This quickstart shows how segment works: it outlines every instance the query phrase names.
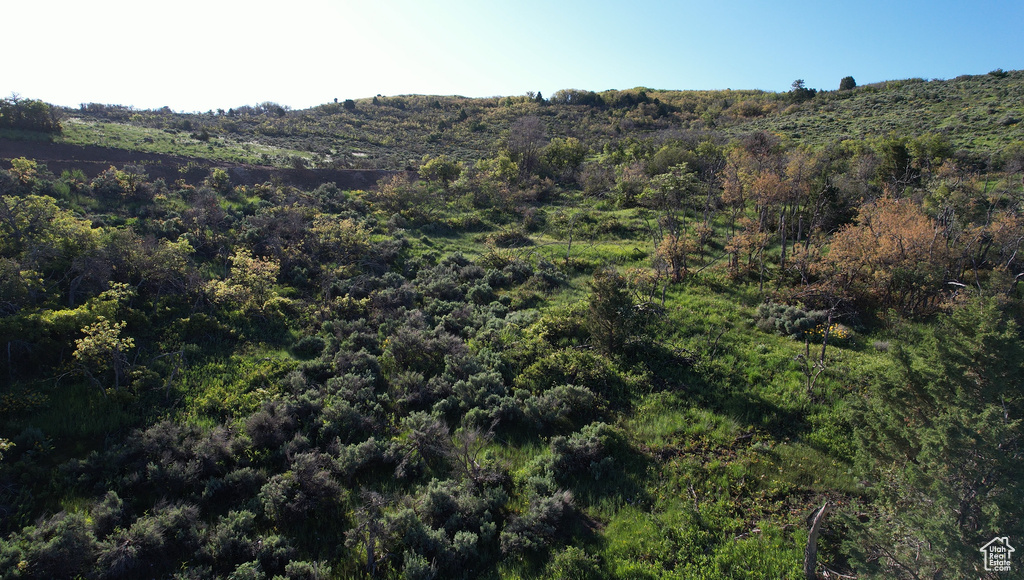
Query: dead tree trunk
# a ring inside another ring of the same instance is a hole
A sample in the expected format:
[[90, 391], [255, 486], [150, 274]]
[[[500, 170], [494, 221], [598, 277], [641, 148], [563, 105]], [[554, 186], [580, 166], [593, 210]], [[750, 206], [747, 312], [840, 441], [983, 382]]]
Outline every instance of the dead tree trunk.
[[827, 500], [815, 516], [810, 530], [804, 556], [804, 563], [803, 567], [806, 580], [817, 580], [816, 570], [817, 564], [817, 540], [823, 520], [830, 506]]

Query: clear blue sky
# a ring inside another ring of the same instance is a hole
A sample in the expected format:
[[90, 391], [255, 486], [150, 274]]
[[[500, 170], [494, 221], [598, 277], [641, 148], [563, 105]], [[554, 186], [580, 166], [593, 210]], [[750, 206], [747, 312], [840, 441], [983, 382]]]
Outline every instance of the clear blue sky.
[[809, 88], [836, 89], [842, 76], [853, 75], [859, 84], [912, 77], [939, 78], [1024, 68], [1024, 3], [1019, 0], [931, 1], [685, 1], [527, 0], [496, 2], [485, 0], [291, 0], [287, 1], [185, 0], [150, 2], [135, 0], [5, 1], [0, 49], [0, 97], [13, 93], [70, 107], [89, 102], [200, 111], [273, 101], [299, 109], [331, 100], [412, 93], [469, 96], [518, 95], [530, 90], [549, 95], [562, 88], [597, 90], [643, 86], [662, 89], [756, 89], [786, 91], [794, 79], [803, 78]]

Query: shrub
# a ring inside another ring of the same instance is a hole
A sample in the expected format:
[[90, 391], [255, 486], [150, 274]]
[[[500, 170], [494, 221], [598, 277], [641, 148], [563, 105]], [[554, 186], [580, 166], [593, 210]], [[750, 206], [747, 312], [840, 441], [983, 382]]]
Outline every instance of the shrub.
[[597, 418], [600, 413], [600, 403], [594, 393], [589, 388], [570, 385], [563, 385], [551, 389], [538, 396], [530, 397], [524, 404], [527, 416], [531, 419], [544, 431], [571, 431]]
[[245, 432], [250, 438], [254, 447], [275, 450], [281, 447], [295, 429], [294, 409], [289, 405], [279, 400], [265, 402], [263, 409], [248, 418], [245, 423]]
[[576, 513], [572, 493], [568, 491], [556, 491], [550, 496], [533, 498], [526, 512], [520, 515], [512, 516], [500, 535], [501, 550], [505, 555], [529, 552], [543, 552], [567, 538], [564, 532]]
[[500, 374], [494, 371], [485, 371], [472, 374], [463, 380], [458, 380], [453, 383], [451, 388], [455, 396], [465, 408], [470, 408], [480, 406], [492, 395], [501, 396], [505, 394], [507, 390]]
[[620, 370], [606, 357], [591, 351], [571, 349], [561, 349], [539, 359], [524, 370], [516, 379], [516, 385], [529, 389], [536, 395], [556, 386], [573, 385], [586, 388], [611, 402], [625, 402], [628, 398], [628, 387]]
[[[15, 570], [27, 572], [29, 577], [42, 578], [72, 578], [87, 573], [96, 554], [98, 546], [84, 515], [61, 512], [12, 536], [9, 542], [0, 541], [0, 567], [6, 567], [11, 573]], [[9, 572], [0, 572], [6, 578]]]
[[402, 478], [418, 475], [425, 466], [439, 467], [450, 454], [451, 444], [447, 425], [441, 420], [424, 412], [414, 412], [404, 418], [402, 424], [403, 434], [389, 452], [401, 458], [395, 471], [397, 477]]
[[249, 561], [256, 553], [256, 544], [254, 533], [256, 516], [251, 512], [242, 510], [230, 512], [221, 518], [210, 533], [202, 549], [202, 554], [219, 570], [226, 571], [234, 569], [237, 563]]
[[375, 438], [371, 437], [361, 443], [340, 448], [336, 462], [340, 478], [350, 482], [363, 472], [382, 467], [387, 464], [392, 464], [386, 454], [387, 447], [383, 442], [377, 442]]
[[342, 443], [347, 443], [360, 440], [373, 431], [374, 427], [373, 419], [365, 416], [356, 409], [350, 402], [332, 397], [324, 401], [325, 406], [320, 413], [316, 425], [318, 431], [315, 435], [317, 440], [323, 443], [330, 442], [336, 439]]
[[228, 473], [222, 478], [211, 477], [207, 482], [206, 487], [202, 494], [203, 506], [219, 506], [227, 502], [236, 502], [256, 496], [262, 486], [266, 481], [266, 474], [251, 467], [246, 467], [236, 469]]
[[210, 477], [222, 478], [231, 468], [239, 448], [238, 442], [225, 427], [217, 427], [207, 432], [195, 426], [182, 427], [168, 421], [163, 421], [143, 431], [134, 433], [127, 443], [104, 454], [95, 456], [78, 465], [85, 473], [82, 483], [90, 481], [100, 489], [106, 489], [109, 484], [104, 478], [110, 476], [100, 470], [113, 468], [117, 470], [116, 482], [134, 494], [147, 493], [173, 497], [202, 490]]
[[293, 351], [298, 358], [305, 359], [311, 359], [321, 354], [325, 346], [325, 341], [321, 338], [317, 336], [305, 336], [296, 342]]
[[263, 580], [267, 577], [261, 568], [259, 561], [252, 561], [238, 565], [231, 574], [227, 576], [227, 580]]
[[334, 461], [328, 456], [315, 450], [297, 454], [292, 462], [291, 470], [274, 476], [262, 487], [259, 496], [267, 517], [278, 524], [294, 526], [302, 523], [311, 517], [329, 524], [332, 518], [339, 518], [338, 509], [347, 495], [333, 476], [336, 469]]
[[542, 459], [540, 464], [546, 463], [545, 471], [558, 482], [565, 485], [575, 482], [580, 475], [589, 474], [595, 481], [601, 479], [609, 470], [613, 469], [614, 461], [612, 453], [615, 448], [624, 444], [624, 436], [616, 429], [600, 421], [584, 427], [578, 432], [568, 437], [561, 436], [553, 438], [550, 445], [551, 455]]
[[545, 259], [541, 259], [534, 274], [527, 282], [526, 287], [529, 288], [549, 292], [568, 283], [567, 276], [551, 262]]
[[519, 229], [506, 229], [491, 235], [488, 240], [493, 245], [500, 248], [511, 248], [528, 246], [534, 244], [529, 236], [523, 231]]
[[602, 353], [611, 355], [620, 353], [626, 342], [646, 335], [646, 320], [636, 308], [633, 298], [628, 294], [626, 278], [612, 270], [597, 270], [590, 284], [591, 293], [588, 299], [589, 310], [586, 321], [591, 337], [591, 343]]
[[124, 502], [115, 491], [111, 490], [105, 494], [104, 498], [91, 509], [90, 514], [92, 521], [92, 527], [97, 537], [102, 538], [106, 536], [116, 528], [122, 525], [125, 517], [125, 509]]
[[151, 574], [156, 570], [168, 569], [181, 558], [194, 553], [198, 546], [199, 510], [194, 505], [181, 504], [159, 507], [150, 515], [138, 519], [127, 529], [116, 532], [104, 544], [99, 559], [99, 564], [109, 578], [137, 578], [146, 570], [145, 574]]
[[584, 550], [574, 546], [569, 546], [564, 550], [556, 554], [546, 567], [545, 572], [548, 577], [563, 580], [598, 580], [608, 576], [601, 567], [597, 557], [587, 554]]
[[827, 320], [827, 313], [823, 311], [805, 311], [797, 307], [771, 303], [763, 303], [758, 307], [756, 315], [756, 324], [759, 329], [768, 332], [773, 332], [794, 338], [804, 338], [807, 333]]
[[258, 542], [258, 562], [261, 568], [268, 576], [272, 574], [279, 574], [284, 571], [285, 567], [295, 556], [296, 551], [294, 547], [289, 544], [288, 540], [281, 536], [277, 535], [262, 536]]
[[492, 513], [496, 513], [503, 508], [508, 499], [507, 495], [501, 489], [489, 490], [481, 490], [467, 482], [460, 483], [453, 480], [444, 481], [432, 480], [417, 501], [417, 510], [423, 522], [431, 527], [444, 529], [448, 535], [454, 538], [461, 532], [479, 532], [488, 522], [492, 521]]
[[414, 552], [406, 551], [403, 556], [404, 564], [402, 574], [403, 580], [434, 580], [437, 576], [437, 569], [436, 562], [432, 563], [423, 556]]
[[402, 370], [417, 372], [428, 378], [443, 372], [446, 357], [456, 356], [465, 351], [465, 345], [461, 340], [445, 332], [431, 332], [408, 326], [403, 326], [391, 334], [386, 341], [385, 352], [381, 358], [383, 370], [392, 377]]
[[288, 580], [325, 580], [331, 577], [331, 567], [323, 562], [292, 561], [285, 566], [285, 575]]
[[547, 311], [528, 331], [550, 345], [559, 348], [565, 348], [585, 344], [589, 336], [583, 318], [585, 314], [582, 304], [577, 303], [562, 311]]
[[486, 283], [481, 283], [470, 288], [466, 295], [467, 300], [479, 305], [486, 305], [496, 300], [497, 296], [492, 287]]

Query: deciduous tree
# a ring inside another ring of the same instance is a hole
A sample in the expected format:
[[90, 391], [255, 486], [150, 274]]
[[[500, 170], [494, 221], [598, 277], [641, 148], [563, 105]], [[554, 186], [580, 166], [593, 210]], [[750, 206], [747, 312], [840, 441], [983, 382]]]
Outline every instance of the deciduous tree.
[[56, 110], [43, 101], [30, 99], [22, 99], [16, 94], [12, 94], [9, 98], [0, 99], [0, 128], [4, 128], [51, 133], [59, 133], [61, 129], [59, 118]]
[[419, 174], [422, 179], [432, 183], [439, 183], [446, 189], [452, 181], [458, 179], [462, 172], [462, 165], [458, 162], [445, 155], [441, 155], [433, 158], [426, 156], [423, 158], [423, 162], [419, 169]]
[[942, 229], [935, 221], [924, 214], [915, 202], [886, 197], [862, 206], [857, 223], [847, 226], [834, 236], [828, 253], [818, 270], [832, 290], [859, 300], [894, 308], [907, 316], [927, 312], [936, 306], [935, 299], [944, 288], [944, 278], [950, 259], [950, 250], [942, 235]]
[[543, 152], [543, 162], [555, 175], [564, 179], [574, 179], [577, 171], [589, 152], [588, 148], [577, 139], [572, 136], [565, 139], [553, 138]]
[[271, 298], [277, 294], [273, 290], [280, 268], [279, 261], [254, 256], [248, 249], [240, 248], [230, 258], [231, 263], [230, 276], [225, 280], [212, 282], [211, 287], [215, 300], [227, 302], [248, 311], [262, 312]]
[[122, 332], [126, 325], [124, 321], [111, 323], [106, 317], [100, 316], [95, 323], [89, 325], [82, 329], [86, 337], [76, 340], [76, 348], [72, 356], [80, 362], [80, 368], [95, 382], [100, 382], [97, 376], [112, 371], [114, 380], [114, 388], [119, 389], [126, 370], [128, 366], [127, 351], [135, 346], [134, 338], [122, 336]]
[[541, 119], [535, 116], [528, 116], [517, 119], [511, 126], [507, 140], [507, 147], [513, 158], [518, 164], [520, 170], [524, 176], [533, 172], [538, 168], [540, 160], [540, 154], [547, 138], [545, 127]]

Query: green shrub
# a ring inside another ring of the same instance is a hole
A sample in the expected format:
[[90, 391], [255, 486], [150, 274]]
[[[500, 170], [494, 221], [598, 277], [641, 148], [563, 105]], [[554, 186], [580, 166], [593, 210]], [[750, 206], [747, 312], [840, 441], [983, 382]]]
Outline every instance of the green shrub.
[[292, 350], [297, 357], [308, 360], [320, 355], [325, 346], [325, 342], [320, 336], [305, 336], [296, 342]]
[[501, 549], [504, 555], [543, 552], [567, 539], [564, 531], [570, 524], [576, 513], [572, 494], [567, 491], [556, 491], [551, 496], [533, 497], [525, 513], [512, 516], [501, 533], [500, 538]]
[[90, 573], [93, 562], [100, 547], [83, 514], [70, 514], [62, 512], [29, 527], [5, 540], [0, 540], [0, 577], [71, 578]]
[[501, 248], [512, 248], [529, 246], [533, 243], [529, 236], [523, 231], [519, 229], [503, 230], [489, 236], [489, 241], [495, 246]]
[[196, 506], [184, 504], [159, 507], [150, 515], [139, 518], [128, 529], [121, 529], [104, 542], [98, 561], [107, 578], [132, 578], [152, 574], [157, 570], [170, 570], [180, 559], [192, 556], [199, 545], [199, 511]]
[[616, 468], [613, 454], [625, 445], [624, 435], [616, 428], [600, 422], [585, 426], [578, 432], [568, 437], [560, 436], [553, 438], [550, 445], [551, 456], [542, 457], [538, 465], [543, 467], [543, 471], [561, 485], [569, 485], [581, 483], [581, 479], [588, 477], [597, 482]]
[[203, 555], [219, 570], [224, 571], [233, 570], [239, 564], [247, 561], [254, 556], [256, 551], [255, 522], [256, 517], [252, 512], [244, 511], [232, 511], [220, 518], [219, 522], [215, 525], [206, 539], [202, 551]]
[[432, 563], [423, 556], [414, 552], [406, 551], [403, 556], [404, 563], [402, 573], [403, 580], [434, 580], [438, 573], [436, 563]]
[[538, 395], [551, 388], [564, 385], [574, 385], [586, 388], [595, 394], [612, 403], [622, 403], [627, 400], [629, 387], [628, 378], [615, 364], [606, 357], [592, 351], [571, 349], [561, 349], [553, 352], [525, 368], [515, 381], [517, 386], [526, 388]]
[[288, 563], [285, 567], [285, 577], [289, 580], [326, 580], [332, 577], [331, 572], [331, 567], [324, 562], [293, 561]]
[[796, 339], [804, 338], [807, 333], [827, 320], [828, 316], [825, 311], [806, 311], [795, 306], [772, 303], [763, 303], [758, 307], [755, 318], [757, 327], [766, 332], [773, 332]]
[[550, 578], [562, 580], [599, 580], [608, 576], [601, 567], [599, 559], [595, 556], [587, 554], [584, 550], [574, 546], [568, 547], [554, 555], [545, 570], [545, 575]]

